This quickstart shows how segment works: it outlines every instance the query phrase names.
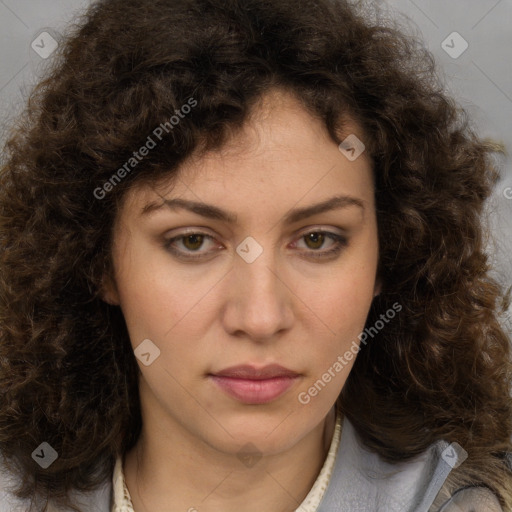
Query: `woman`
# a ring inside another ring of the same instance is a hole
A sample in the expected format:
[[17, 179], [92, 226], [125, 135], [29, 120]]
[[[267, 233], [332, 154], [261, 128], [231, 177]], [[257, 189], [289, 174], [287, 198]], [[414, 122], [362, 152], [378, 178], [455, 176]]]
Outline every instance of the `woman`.
[[436, 79], [432, 57], [414, 41], [343, 1], [185, 0], [106, 0], [93, 4], [77, 30], [68, 37], [50, 74], [37, 86], [26, 114], [7, 143], [8, 156], [0, 174], [1, 264], [1, 380], [0, 445], [3, 458], [0, 510], [26, 509], [32, 500], [33, 510], [170, 511], [408, 511], [512, 511], [511, 441], [512, 429], [510, 344], [497, 319], [501, 288], [490, 278], [483, 243], [482, 206], [498, 176], [491, 160], [492, 146], [477, 137]]

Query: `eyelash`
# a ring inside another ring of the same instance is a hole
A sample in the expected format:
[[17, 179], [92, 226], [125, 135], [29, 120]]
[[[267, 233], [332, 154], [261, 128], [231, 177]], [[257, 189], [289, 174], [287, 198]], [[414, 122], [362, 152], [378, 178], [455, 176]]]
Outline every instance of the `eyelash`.
[[[330, 249], [325, 251], [314, 250], [310, 250], [311, 254], [307, 257], [315, 259], [321, 259], [338, 254], [348, 245], [348, 241], [346, 237], [332, 232], [321, 230], [315, 230], [304, 233], [298, 240], [304, 239], [307, 235], [314, 234], [322, 234], [329, 238], [335, 242], [334, 246]], [[199, 235], [209, 239], [213, 239], [213, 237], [204, 232], [190, 232], [166, 240], [164, 244], [164, 248], [179, 258], [187, 261], [203, 259], [206, 253], [190, 256], [184, 256], [184, 252], [175, 249], [171, 246], [175, 241], [184, 239], [189, 236]]]

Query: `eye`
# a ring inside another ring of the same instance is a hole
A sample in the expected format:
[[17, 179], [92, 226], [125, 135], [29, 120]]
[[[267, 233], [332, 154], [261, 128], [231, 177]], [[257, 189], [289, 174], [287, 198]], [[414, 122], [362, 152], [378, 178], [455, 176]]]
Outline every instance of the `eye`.
[[[216, 240], [210, 235], [200, 232], [190, 232], [165, 240], [164, 244], [164, 248], [180, 259], [185, 260], [195, 260], [202, 259], [215, 252], [215, 249], [209, 250], [200, 250], [210, 244], [210, 248], [216, 245], [212, 242]], [[346, 237], [336, 233], [322, 230], [314, 230], [306, 233], [299, 238], [299, 241], [304, 241], [306, 246], [309, 251], [299, 251], [304, 253], [302, 257], [316, 259], [333, 257], [341, 252], [343, 248], [348, 245], [348, 241]], [[325, 246], [326, 240], [331, 242], [327, 249], [319, 250]], [[299, 242], [294, 242], [293, 246], [297, 247]], [[223, 248], [219, 244], [217, 248]]]
[[190, 232], [192, 233], [187, 233], [171, 238], [165, 241], [164, 245], [166, 249], [178, 257], [184, 259], [192, 260], [202, 258], [209, 252], [214, 252], [212, 251], [199, 251], [204, 245], [206, 241], [210, 241], [210, 245], [214, 239], [213, 237], [205, 233], [197, 232]]
[[[332, 232], [320, 230], [316, 230], [303, 234], [299, 240], [305, 242], [306, 247], [313, 250], [308, 252], [307, 257], [316, 258], [326, 258], [340, 253], [342, 249], [348, 245], [348, 241], [346, 237]], [[318, 251], [325, 245], [326, 240], [330, 240], [331, 243], [328, 249], [322, 251]]]

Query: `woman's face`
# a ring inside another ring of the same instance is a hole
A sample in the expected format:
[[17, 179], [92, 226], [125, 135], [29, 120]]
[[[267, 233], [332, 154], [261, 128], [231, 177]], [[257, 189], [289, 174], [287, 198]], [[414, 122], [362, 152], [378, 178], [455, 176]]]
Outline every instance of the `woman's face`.
[[[321, 122], [311, 117], [291, 95], [275, 92], [266, 96], [242, 131], [236, 134], [222, 150], [186, 161], [174, 185], [155, 189], [140, 186], [129, 191], [114, 228], [114, 282], [107, 286], [105, 299], [121, 306], [141, 373], [139, 384], [144, 425], [152, 425], [164, 436], [177, 433], [226, 453], [235, 453], [248, 442], [264, 453], [277, 453], [293, 446], [323, 421], [341, 391], [354, 362], [343, 355], [357, 344], [373, 298], [377, 292], [376, 275], [378, 248], [371, 165], [365, 152], [352, 161], [330, 139]], [[351, 133], [363, 139], [360, 129], [354, 124], [345, 136]]]

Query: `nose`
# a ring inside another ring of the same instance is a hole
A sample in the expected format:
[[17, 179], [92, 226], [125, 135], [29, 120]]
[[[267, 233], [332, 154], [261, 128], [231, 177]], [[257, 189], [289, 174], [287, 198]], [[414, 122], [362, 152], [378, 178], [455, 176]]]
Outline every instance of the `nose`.
[[234, 268], [229, 274], [229, 278], [226, 285], [228, 291], [222, 317], [225, 330], [233, 336], [245, 337], [254, 341], [263, 342], [269, 341], [291, 328], [294, 319], [293, 308], [294, 295], [283, 271], [277, 268], [271, 251], [264, 251], [254, 262], [248, 263], [237, 256], [234, 263]]

